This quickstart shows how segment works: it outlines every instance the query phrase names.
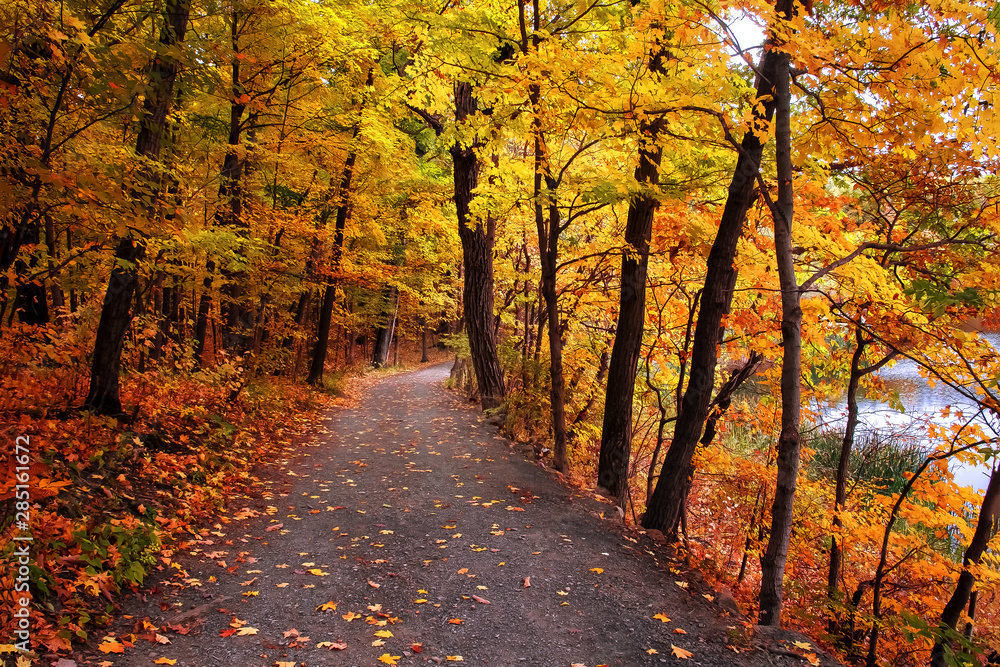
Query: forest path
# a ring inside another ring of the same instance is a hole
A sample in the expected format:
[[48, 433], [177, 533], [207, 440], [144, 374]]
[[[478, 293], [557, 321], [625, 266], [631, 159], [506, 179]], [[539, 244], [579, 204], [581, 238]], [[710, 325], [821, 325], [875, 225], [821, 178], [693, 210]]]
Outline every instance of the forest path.
[[[443, 388], [446, 364], [381, 379], [351, 406], [334, 409], [294, 457], [259, 472], [268, 490], [174, 554], [174, 563], [147, 594], [126, 603], [132, 629], [120, 629], [116, 638], [134, 643], [121, 655], [90, 651], [81, 663], [138, 666], [166, 658], [184, 666], [258, 666], [467, 664], [513, 666], [630, 665], [808, 665], [804, 659], [756, 648], [743, 637], [745, 628], [702, 595], [707, 591], [652, 551], [653, 544], [644, 537], [638, 542], [599, 515], [610, 507], [575, 493], [520, 455], [476, 409]], [[691, 653], [685, 660], [674, 656], [674, 646]], [[158, 633], [171, 643], [155, 644]]]

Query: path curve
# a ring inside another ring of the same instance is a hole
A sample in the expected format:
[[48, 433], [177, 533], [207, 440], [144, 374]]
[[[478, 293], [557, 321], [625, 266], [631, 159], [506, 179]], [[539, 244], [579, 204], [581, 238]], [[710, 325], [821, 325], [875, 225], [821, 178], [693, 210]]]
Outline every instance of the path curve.
[[[443, 388], [447, 364], [389, 377], [369, 387], [354, 405], [335, 409], [291, 460], [277, 462], [262, 498], [215, 525], [204, 539], [189, 543], [151, 593], [126, 605], [134, 636], [119, 630], [118, 637], [135, 643], [122, 655], [90, 653], [91, 664], [109, 660], [115, 666], [151, 665], [159, 658], [175, 659], [178, 666], [362, 666], [434, 664], [569, 667], [573, 665], [806, 665], [801, 659], [753, 649], [741, 624], [703, 596], [705, 590], [683, 580], [684, 572], [656, 562], [647, 538], [637, 541], [599, 516], [610, 507], [571, 491], [538, 466], [524, 459], [475, 408]], [[691, 653], [687, 659], [676, 658], [674, 647]], [[158, 634], [170, 644], [154, 644]]]

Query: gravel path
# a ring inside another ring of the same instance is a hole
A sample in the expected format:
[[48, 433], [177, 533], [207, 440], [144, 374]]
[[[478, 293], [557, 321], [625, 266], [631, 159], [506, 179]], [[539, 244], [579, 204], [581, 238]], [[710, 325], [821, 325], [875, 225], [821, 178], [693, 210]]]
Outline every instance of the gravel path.
[[138, 667], [166, 657], [181, 666], [352, 666], [460, 664], [513, 666], [632, 665], [808, 665], [786, 639], [773, 639], [767, 651], [749, 637], [753, 629], [725, 613], [693, 574], [666, 559], [652, 542], [601, 516], [609, 507], [558, 484], [550, 473], [524, 459], [478, 411], [441, 387], [449, 368], [441, 365], [387, 378], [371, 386], [353, 406], [335, 409], [295, 457], [266, 469], [262, 497], [237, 501], [204, 538], [187, 543], [148, 591], [125, 604], [126, 624], [114, 634], [127, 645], [123, 654], [96, 652], [97, 636], [79, 663]]

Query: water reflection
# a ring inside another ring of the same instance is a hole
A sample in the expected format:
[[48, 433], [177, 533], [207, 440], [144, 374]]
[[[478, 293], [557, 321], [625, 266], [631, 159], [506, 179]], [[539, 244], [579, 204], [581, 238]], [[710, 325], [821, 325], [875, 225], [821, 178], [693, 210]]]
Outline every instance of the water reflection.
[[[865, 433], [882, 436], [900, 436], [927, 443], [926, 424], [931, 421], [941, 426], [949, 426], [960, 421], [954, 414], [959, 411], [964, 412], [967, 418], [975, 412], [976, 405], [951, 388], [941, 383], [930, 386], [920, 373], [917, 364], [907, 358], [879, 372], [888, 393], [884, 396], [859, 398], [859, 423], [856, 441], [861, 441]], [[983, 491], [989, 479], [990, 468], [986, 465], [967, 465], [950, 461], [956, 483]], [[826, 424], [842, 433], [846, 422], [846, 400], [842, 400], [837, 406], [820, 410], [821, 417]], [[897, 394], [905, 412], [890, 408], [889, 403], [893, 393]], [[1000, 349], [1000, 334], [982, 334], [995, 348]], [[942, 417], [941, 410], [950, 405], [952, 416]]]

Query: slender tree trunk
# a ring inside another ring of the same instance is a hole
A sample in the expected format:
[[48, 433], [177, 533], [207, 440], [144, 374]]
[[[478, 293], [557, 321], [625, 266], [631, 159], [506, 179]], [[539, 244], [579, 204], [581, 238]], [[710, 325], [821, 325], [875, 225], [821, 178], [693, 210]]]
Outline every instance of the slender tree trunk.
[[[335, 231], [331, 262], [336, 269], [340, 263], [346, 225], [350, 204], [350, 189], [357, 157], [355, 142], [360, 131], [360, 119], [352, 133], [351, 147], [346, 158], [340, 182], [339, 197], [335, 225]], [[325, 287], [314, 351], [307, 383], [317, 385], [321, 383], [328, 351], [333, 309], [335, 301], [335, 286], [331, 283]], [[372, 74], [370, 70], [368, 84], [372, 84]]]
[[[464, 147], [457, 143], [450, 150], [453, 159], [454, 195], [463, 255], [464, 272], [463, 307], [471, 354], [484, 410], [499, 408], [507, 393], [497, 352], [493, 319], [494, 293], [493, 251], [495, 234], [495, 220], [488, 214], [485, 220], [473, 220], [470, 207], [478, 181], [480, 167], [474, 145]], [[457, 120], [462, 123], [477, 111], [477, 103], [470, 83], [458, 82], [454, 87]]]
[[[638, 361], [641, 351], [645, 313], [645, 294], [648, 258], [653, 216], [658, 203], [653, 193], [645, 192], [634, 196], [629, 206], [624, 239], [627, 247], [622, 256], [621, 275], [620, 306], [614, 341], [610, 358], [597, 478], [598, 484], [623, 507], [628, 491], [628, 470], [631, 450], [633, 402]], [[644, 186], [654, 188], [659, 183], [659, 166], [663, 150], [656, 144], [659, 122], [642, 124], [642, 146], [639, 151], [639, 163], [635, 171], [635, 180]]]
[[783, 594], [783, 582], [794, 517], [794, 503], [800, 463], [801, 373], [801, 292], [795, 276], [792, 236], [794, 204], [793, 195], [793, 171], [791, 157], [790, 100], [790, 59], [788, 53], [778, 53], [775, 72], [776, 123], [775, 134], [778, 189], [777, 202], [771, 207], [774, 224], [775, 250], [781, 292], [782, 316], [781, 425], [777, 448], [777, 476], [772, 508], [772, 523], [767, 548], [761, 562], [762, 572], [759, 621], [761, 625], [780, 626]]
[[[979, 563], [987, 548], [997, 522], [1000, 509], [1000, 470], [994, 469], [984, 495], [976, 529], [963, 557], [963, 568], [952, 596], [946, 605], [941, 616], [941, 624], [951, 631], [955, 631], [962, 611], [969, 604], [976, 578], [971, 569]], [[950, 643], [946, 636], [938, 639], [932, 650], [931, 667], [944, 667]]]
[[426, 321], [422, 321], [421, 344], [421, 363], [425, 363], [429, 361], [428, 350], [428, 330]]
[[[692, 459], [709, 412], [721, 339], [723, 317], [729, 312], [737, 275], [734, 263], [737, 246], [749, 208], [756, 197], [756, 180], [764, 145], [764, 138], [748, 130], [742, 140], [740, 150], [717, 235], [708, 257], [705, 284], [701, 294], [698, 317], [692, 349], [688, 385], [684, 393], [675, 425], [673, 437], [643, 521], [644, 527], [659, 530], [670, 539], [677, 539], [686, 495], [693, 475]], [[777, 53], [769, 48], [762, 56], [756, 90], [759, 110], [755, 117], [769, 125], [774, 113], [773, 84]], [[790, 4], [790, 0], [779, 0], [779, 7]]]
[[384, 323], [377, 329], [373, 349], [372, 363], [374, 367], [379, 368], [387, 366], [391, 344], [395, 330], [398, 308], [398, 289], [394, 286], [388, 286], [384, 291], [384, 307], [382, 315], [385, 319]]
[[[89, 391], [83, 407], [106, 415], [121, 415], [119, 376], [124, 339], [132, 319], [131, 306], [138, 280], [136, 264], [145, 256], [145, 242], [141, 238], [125, 237], [119, 241], [97, 331]], [[166, 0], [163, 12], [164, 24], [159, 41], [166, 49], [149, 67], [150, 90], [143, 104], [142, 122], [136, 145], [137, 154], [154, 162], [158, 161], [169, 109], [173, 98], [173, 89], [180, 65], [169, 53], [172, 47], [183, 41], [190, 11], [190, 0]], [[160, 175], [155, 172], [146, 175], [148, 190], [145, 194], [154, 202], [159, 189]], [[138, 200], [144, 193], [136, 193]]]

